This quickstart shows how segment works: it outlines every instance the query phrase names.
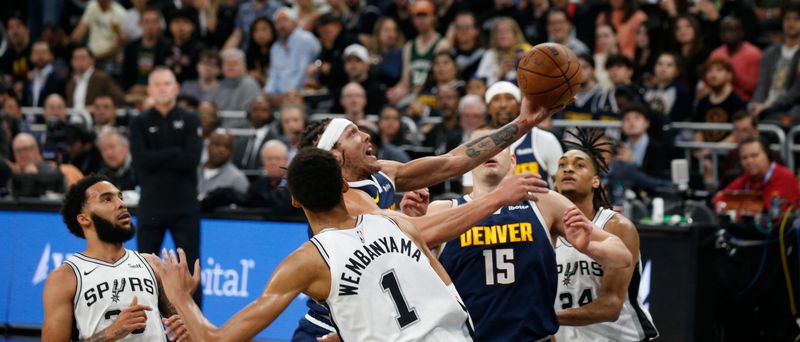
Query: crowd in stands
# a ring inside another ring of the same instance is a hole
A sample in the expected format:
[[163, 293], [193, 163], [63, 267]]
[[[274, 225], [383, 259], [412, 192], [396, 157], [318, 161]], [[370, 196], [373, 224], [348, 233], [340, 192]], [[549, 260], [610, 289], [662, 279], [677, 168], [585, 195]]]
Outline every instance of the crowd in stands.
[[[158, 67], [170, 68], [181, 86], [178, 105], [199, 118], [203, 149], [197, 171], [200, 208], [206, 212], [220, 206], [269, 207], [282, 212], [291, 210], [283, 187], [285, 167], [297, 151], [305, 125], [311, 118], [331, 114], [345, 117], [370, 134], [377, 158], [404, 162], [427, 155], [444, 153], [466, 141], [471, 131], [482, 125], [509, 122], [519, 102], [506, 94], [487, 96], [487, 89], [498, 82], [516, 83], [516, 68], [520, 57], [538, 43], [557, 42], [572, 48], [583, 67], [583, 81], [575, 99], [556, 119], [621, 121], [621, 129], [607, 131], [614, 144], [609, 180], [643, 194], [670, 187], [670, 159], [684, 155], [675, 148], [676, 141], [735, 143], [742, 146], [723, 157], [714, 173], [710, 150], [693, 150], [693, 162], [704, 165], [705, 170], [693, 176], [692, 188], [718, 192], [715, 203], [724, 199], [723, 189], [764, 190], [765, 203], [775, 196], [795, 205], [800, 199], [796, 170], [783, 170], [783, 159], [759, 139], [758, 123], [774, 123], [787, 130], [800, 121], [800, 2], [794, 0], [571, 0], [468, 1], [462, 0], [45, 0], [37, 1], [5, 1], [0, 4], [0, 110], [0, 196], [57, 196], [70, 184], [91, 172], [106, 175], [135, 202], [139, 184], [131, 149], [138, 144], [130, 126], [134, 115], [154, 105], [147, 93], [149, 74]], [[733, 131], [686, 132], [667, 128], [673, 122], [733, 123]], [[434, 195], [461, 190], [461, 179], [453, 179], [431, 191]], [[539, 127], [561, 137], [564, 131], [548, 122]], [[778, 174], [782, 185], [771, 184]]]

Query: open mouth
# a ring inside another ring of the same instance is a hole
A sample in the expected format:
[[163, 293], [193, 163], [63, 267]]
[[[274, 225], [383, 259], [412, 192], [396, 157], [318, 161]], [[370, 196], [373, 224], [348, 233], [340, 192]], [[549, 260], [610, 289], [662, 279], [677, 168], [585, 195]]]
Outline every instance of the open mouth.
[[574, 183], [577, 181], [571, 176], [565, 176], [561, 178], [561, 183]]
[[495, 166], [499, 165], [498, 161], [494, 158], [492, 158], [484, 162], [484, 166]]
[[130, 221], [131, 217], [130, 213], [126, 211], [117, 216], [117, 219], [121, 221]]

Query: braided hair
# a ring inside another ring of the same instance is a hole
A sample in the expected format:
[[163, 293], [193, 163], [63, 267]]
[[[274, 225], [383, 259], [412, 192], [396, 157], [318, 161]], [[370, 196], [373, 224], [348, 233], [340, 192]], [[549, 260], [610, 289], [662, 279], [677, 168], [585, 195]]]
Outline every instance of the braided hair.
[[301, 149], [308, 147], [315, 147], [321, 136], [324, 132], [328, 125], [332, 119], [328, 118], [321, 120], [310, 122], [304, 130], [302, 134], [300, 143], [298, 148]]
[[[602, 155], [604, 153], [611, 153], [612, 143], [606, 140], [604, 141], [605, 136], [602, 130], [598, 129], [590, 129], [578, 128], [577, 131], [568, 130], [567, 133], [571, 135], [575, 139], [564, 139], [567, 150], [578, 150], [584, 152], [589, 156], [598, 177], [608, 173], [608, 167]], [[611, 205], [601, 182], [599, 187], [593, 190], [593, 206], [596, 211], [603, 207], [611, 208]]]

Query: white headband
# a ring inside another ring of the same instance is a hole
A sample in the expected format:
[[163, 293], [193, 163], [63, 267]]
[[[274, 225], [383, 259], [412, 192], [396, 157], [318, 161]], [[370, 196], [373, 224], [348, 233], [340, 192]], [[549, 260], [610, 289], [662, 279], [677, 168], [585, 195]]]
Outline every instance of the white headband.
[[330, 151], [336, 143], [342, 134], [346, 127], [353, 124], [352, 122], [346, 119], [340, 118], [333, 118], [327, 126], [320, 138], [317, 144], [317, 148], [324, 149], [322, 150]]

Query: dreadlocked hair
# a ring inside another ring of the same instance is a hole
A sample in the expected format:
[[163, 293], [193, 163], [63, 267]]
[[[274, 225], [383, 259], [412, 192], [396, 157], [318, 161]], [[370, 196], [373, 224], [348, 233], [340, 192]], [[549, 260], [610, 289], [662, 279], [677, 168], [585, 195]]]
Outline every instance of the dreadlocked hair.
[[[569, 130], [566, 132], [575, 139], [563, 139], [567, 150], [578, 150], [587, 154], [590, 158], [595, 170], [596, 176], [601, 176], [608, 173], [608, 166], [603, 157], [603, 153], [610, 153], [613, 146], [606, 138], [602, 130], [593, 128], [589, 129], [582, 128], [578, 128], [577, 131]], [[599, 187], [593, 190], [593, 206], [596, 211], [603, 207], [610, 208], [611, 204], [601, 182]]]
[[301, 149], [308, 147], [315, 147], [318, 141], [332, 119], [328, 118], [321, 120], [310, 122], [304, 130], [302, 134], [300, 143], [298, 148]]

